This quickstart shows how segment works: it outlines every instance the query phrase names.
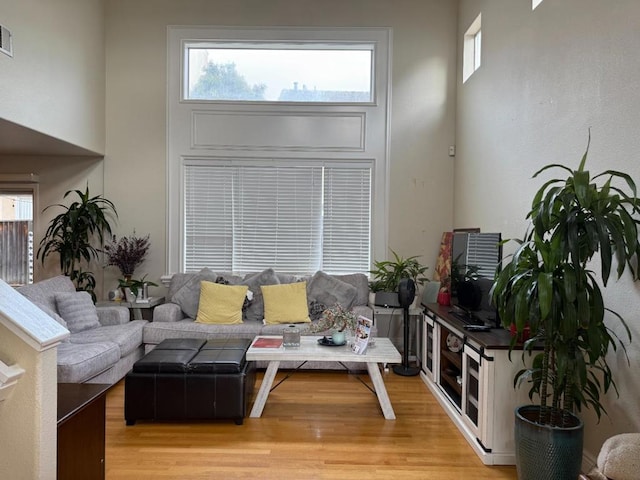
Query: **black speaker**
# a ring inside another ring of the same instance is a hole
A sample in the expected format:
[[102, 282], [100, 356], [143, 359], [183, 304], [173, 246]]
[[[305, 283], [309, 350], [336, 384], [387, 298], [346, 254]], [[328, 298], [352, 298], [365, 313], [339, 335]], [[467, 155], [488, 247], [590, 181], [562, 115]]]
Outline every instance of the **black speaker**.
[[410, 333], [409, 316], [409, 308], [414, 300], [416, 291], [415, 282], [409, 278], [404, 278], [399, 282], [398, 293], [398, 300], [400, 305], [403, 309], [404, 317], [403, 315], [404, 339], [403, 360], [401, 365], [394, 365], [393, 368], [394, 373], [404, 376], [414, 376], [419, 374], [419, 367], [409, 365], [409, 350], [410, 346], [409, 337]]
[[473, 280], [466, 280], [461, 282], [460, 282], [457, 288], [457, 292], [458, 302], [461, 307], [471, 310], [477, 310], [480, 306], [482, 299], [482, 292], [478, 283]]
[[407, 308], [413, 303], [415, 296], [416, 289], [414, 281], [410, 278], [404, 278], [400, 280], [398, 290], [398, 298], [399, 304], [401, 308]]

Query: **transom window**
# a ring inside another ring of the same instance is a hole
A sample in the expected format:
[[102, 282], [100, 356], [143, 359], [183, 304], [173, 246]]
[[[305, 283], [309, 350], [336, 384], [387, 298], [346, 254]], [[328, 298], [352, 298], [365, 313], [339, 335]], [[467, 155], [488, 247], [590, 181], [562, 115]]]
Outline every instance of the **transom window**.
[[192, 100], [293, 102], [365, 103], [372, 102], [372, 68], [373, 46], [365, 44], [356, 45], [308, 44], [292, 43], [288, 44], [226, 43], [194, 42], [185, 44], [186, 74], [184, 98]]

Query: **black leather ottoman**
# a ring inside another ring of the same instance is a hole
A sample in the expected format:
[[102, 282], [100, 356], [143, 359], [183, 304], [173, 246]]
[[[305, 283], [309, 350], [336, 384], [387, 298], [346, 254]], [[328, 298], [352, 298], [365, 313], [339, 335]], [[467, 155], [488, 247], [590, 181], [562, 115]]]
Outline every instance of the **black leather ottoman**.
[[127, 425], [133, 425], [139, 419], [162, 420], [234, 419], [236, 424], [242, 425], [255, 382], [255, 362], [246, 362], [245, 355], [251, 341], [238, 339], [167, 339], [134, 364], [132, 371], [127, 374], [125, 380], [125, 419]]

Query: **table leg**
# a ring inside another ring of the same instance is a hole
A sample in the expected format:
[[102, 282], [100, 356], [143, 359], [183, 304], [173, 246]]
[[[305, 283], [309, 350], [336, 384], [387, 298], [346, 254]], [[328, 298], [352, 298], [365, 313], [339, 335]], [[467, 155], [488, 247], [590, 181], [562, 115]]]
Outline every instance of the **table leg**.
[[279, 367], [280, 361], [270, 361], [267, 368], [258, 393], [250, 414], [250, 417], [255, 418], [260, 418], [271, 389], [274, 379]]
[[390, 420], [394, 420], [396, 417], [380, 372], [377, 363], [366, 363], [368, 372], [372, 381], [385, 419]]
[[132, 308], [133, 319], [136, 320], [143, 320], [142, 309], [138, 308]]

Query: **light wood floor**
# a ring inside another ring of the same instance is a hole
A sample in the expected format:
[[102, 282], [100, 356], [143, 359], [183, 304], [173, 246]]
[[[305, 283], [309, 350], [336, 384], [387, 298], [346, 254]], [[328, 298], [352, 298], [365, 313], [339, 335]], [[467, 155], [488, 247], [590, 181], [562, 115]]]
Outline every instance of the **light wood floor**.
[[[340, 372], [298, 372], [271, 393], [261, 419], [246, 418], [242, 427], [229, 421], [158, 423], [140, 421], [133, 426], [126, 427], [123, 416], [124, 381], [111, 389], [107, 397], [106, 476], [108, 480], [181, 479], [346, 479], [386, 480], [425, 479], [431, 480], [472, 479], [517, 479], [515, 467], [485, 467], [447, 416], [419, 377], [403, 377], [387, 372], [384, 377], [397, 420], [384, 420], [376, 397], [357, 378], [370, 382], [367, 374], [357, 375]], [[256, 384], [256, 392], [262, 377], [260, 372]], [[280, 372], [275, 382], [284, 375]]]

